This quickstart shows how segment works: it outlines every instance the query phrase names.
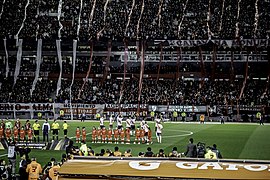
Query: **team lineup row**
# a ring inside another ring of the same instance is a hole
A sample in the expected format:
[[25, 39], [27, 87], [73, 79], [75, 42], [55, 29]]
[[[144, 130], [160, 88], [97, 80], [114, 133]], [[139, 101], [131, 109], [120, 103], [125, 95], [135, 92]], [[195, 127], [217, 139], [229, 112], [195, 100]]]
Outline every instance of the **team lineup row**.
[[[91, 134], [92, 140], [91, 138], [92, 143], [113, 143], [117, 144], [120, 143], [124, 144], [125, 143], [130, 144], [131, 140], [131, 136], [135, 136], [133, 144], [148, 143], [146, 144], [152, 143], [152, 132], [147, 122], [143, 120], [140, 121], [140, 125], [135, 128], [136, 118], [127, 118], [125, 121], [125, 129], [123, 126], [123, 118], [120, 114], [115, 120], [112, 116], [109, 119], [109, 126], [107, 129], [104, 124], [104, 117], [99, 117], [99, 122], [100, 126], [98, 127], [93, 126], [91, 133], [87, 133], [85, 127], [77, 127], [75, 134], [76, 142], [78, 143], [81, 141], [86, 141], [87, 135]], [[6, 123], [3, 119], [0, 124], [0, 139], [6, 138], [10, 142], [14, 141], [16, 142], [20, 141], [35, 142], [39, 142], [40, 130], [41, 129], [43, 133], [43, 142], [49, 142], [49, 132], [52, 131], [52, 140], [58, 140], [58, 136], [60, 128], [59, 123], [55, 119], [51, 125], [50, 125], [47, 119], [41, 127], [37, 119], [32, 126], [29, 120], [27, 120], [24, 127], [18, 118], [14, 124], [14, 128], [11, 121], [7, 120], [6, 119]], [[163, 126], [160, 118], [155, 118], [155, 130], [158, 143], [161, 143], [162, 139], [161, 135], [162, 135]], [[67, 138], [68, 131], [69, 125], [65, 120], [62, 126], [64, 137]], [[116, 125], [115, 130], [113, 127], [116, 120]]]

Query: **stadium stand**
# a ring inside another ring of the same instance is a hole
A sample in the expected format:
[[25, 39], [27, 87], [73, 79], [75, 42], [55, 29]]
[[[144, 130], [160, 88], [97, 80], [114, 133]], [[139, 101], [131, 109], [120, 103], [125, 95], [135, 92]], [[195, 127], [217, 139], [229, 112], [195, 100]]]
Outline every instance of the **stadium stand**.
[[[150, 112], [164, 115], [164, 119], [171, 120], [174, 112], [178, 113], [176, 119], [191, 120], [197, 121], [196, 115], [202, 114], [208, 117], [209, 121], [224, 115], [227, 121], [251, 121], [255, 120], [270, 122], [270, 23], [270, 0], [237, 1], [215, 0], [217, 1], [176, 0], [140, 0], [103, 0], [78, 1], [70, 0], [25, 0], [21, 1], [3, 0], [0, 5], [0, 119], [40, 119], [44, 118], [59, 119], [79, 119], [84, 115], [88, 119], [96, 119], [95, 114], [122, 114], [126, 117], [137, 114], [138, 120], [148, 120]], [[249, 178], [268, 179], [266, 164], [247, 165], [243, 162], [232, 163], [242, 163], [239, 176], [235, 174], [200, 177], [213, 179], [230, 177], [239, 179], [241, 174], [245, 174]], [[92, 162], [76, 156], [74, 160], [70, 160], [61, 170], [59, 179], [75, 178], [78, 174], [66, 174], [71, 168], [80, 167], [76, 162], [81, 160], [88, 165]], [[65, 139], [51, 143], [31, 144], [34, 148], [64, 149], [69, 140]], [[131, 176], [123, 173], [102, 175], [100, 171], [95, 174], [87, 173], [86, 177], [110, 179]], [[199, 178], [191, 176], [174, 176], [164, 173], [159, 178]], [[180, 167], [193, 168], [206, 167], [202, 162]], [[1, 161], [1, 170], [11, 172], [10, 168]], [[221, 167], [219, 163], [208, 165], [225, 170], [225, 160]], [[8, 144], [1, 138], [0, 149], [7, 148]], [[169, 158], [160, 160], [171, 165], [173, 161]], [[124, 159], [123, 163], [130, 164], [129, 159]], [[104, 149], [100, 154], [110, 153]], [[117, 164], [121, 159], [112, 159]], [[259, 169], [263, 172], [250, 173]], [[144, 175], [140, 173], [136, 176], [140, 178]], [[233, 164], [226, 169], [235, 168]], [[142, 162], [143, 167], [150, 166]], [[24, 141], [20, 146], [25, 146]], [[153, 174], [146, 177], [152, 178]]]

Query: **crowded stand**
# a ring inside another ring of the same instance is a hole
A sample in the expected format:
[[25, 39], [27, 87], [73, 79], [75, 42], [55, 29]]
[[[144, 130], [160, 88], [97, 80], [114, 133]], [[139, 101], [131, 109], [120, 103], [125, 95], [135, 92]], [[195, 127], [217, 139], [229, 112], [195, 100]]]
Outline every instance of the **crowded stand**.
[[[124, 36], [133, 39], [141, 38], [148, 39], [202, 39], [215, 38], [232, 39], [236, 37], [261, 38], [266, 38], [269, 34], [269, 12], [268, 14], [269, 1], [252, 1], [253, 3], [245, 1], [234, 2], [221, 0], [215, 1], [204, 1], [199, 3], [196, 1], [179, 1], [169, 0], [157, 2], [152, 0], [150, 1], [126, 1], [122, 0], [116, 1], [99, 1], [93, 0], [85, 2], [69, 1], [44, 1], [23, 1], [18, 3], [13, 1], [4, 1], [1, 5], [2, 10], [0, 21], [6, 26], [1, 26], [0, 32], [2, 37], [12, 38], [10, 36], [16, 35], [24, 18], [25, 6], [27, 10], [27, 15], [24, 21], [24, 27], [18, 35], [19, 38], [40, 38], [54, 40], [58, 37], [58, 28], [62, 26], [61, 39], [79, 38], [82, 42], [91, 39], [101, 38], [103, 39], [122, 40]], [[80, 26], [80, 33], [78, 37], [77, 26]], [[16, 10], [16, 13], [9, 11], [11, 9]], [[61, 16], [57, 15], [60, 9]]]

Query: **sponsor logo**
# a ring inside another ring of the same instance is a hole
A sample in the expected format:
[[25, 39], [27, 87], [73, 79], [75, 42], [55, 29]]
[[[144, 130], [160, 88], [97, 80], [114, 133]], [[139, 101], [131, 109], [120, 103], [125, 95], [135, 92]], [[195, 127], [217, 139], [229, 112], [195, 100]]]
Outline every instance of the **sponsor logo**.
[[[229, 163], [209, 162], [176, 162], [175, 164], [177, 168], [187, 170], [197, 169], [200, 170], [206, 170], [210, 169], [217, 170], [233, 171], [237, 171], [241, 168], [252, 172], [269, 171], [270, 173], [270, 164], [247, 164]], [[130, 163], [129, 161], [129, 166], [134, 169], [141, 170], [154, 170], [159, 168], [161, 163], [161, 161], [131, 161]]]
[[151, 170], [158, 169], [160, 165], [160, 162], [158, 161], [154, 162], [144, 161], [131, 161], [130, 163], [129, 161], [129, 166], [134, 169], [141, 170]]

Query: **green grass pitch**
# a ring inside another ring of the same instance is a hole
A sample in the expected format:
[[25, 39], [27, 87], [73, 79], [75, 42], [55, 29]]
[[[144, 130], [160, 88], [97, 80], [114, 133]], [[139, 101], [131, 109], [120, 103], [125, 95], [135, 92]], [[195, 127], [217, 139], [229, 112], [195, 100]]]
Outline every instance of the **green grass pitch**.
[[[137, 156], [140, 151], [145, 152], [148, 146], [152, 147], [153, 152], [157, 153], [162, 147], [167, 155], [175, 145], [177, 147], [179, 152], [185, 152], [188, 141], [191, 137], [194, 139], [195, 143], [202, 142], [206, 143], [206, 146], [211, 146], [215, 143], [221, 152], [223, 157], [227, 159], [247, 159], [270, 160], [270, 125], [261, 126], [257, 124], [217, 124], [181, 123], [169, 123], [163, 123], [164, 126], [162, 144], [157, 143], [154, 132], [152, 134], [153, 144], [150, 145], [142, 144], [117, 144], [117, 145], [123, 153], [128, 148], [132, 149], [133, 156]], [[99, 126], [99, 122], [89, 121], [84, 122], [74, 121], [75, 122], [68, 121], [69, 126], [68, 133], [68, 137], [74, 137], [76, 127], [86, 127], [88, 135], [87, 138], [87, 145], [93, 148], [95, 152], [100, 152], [101, 148], [114, 150], [115, 144], [95, 144], [91, 143], [91, 132], [92, 126]], [[64, 151], [40, 150], [32, 150], [30, 157], [35, 156], [41, 164], [44, 165], [54, 156], [59, 162]], [[154, 130], [154, 123], [148, 122], [153, 132]], [[3, 150], [0, 150], [0, 155], [6, 154], [7, 152]], [[60, 138], [63, 138], [63, 131], [61, 128], [60, 132]], [[63, 122], [58, 121], [61, 127]], [[105, 122], [105, 126], [108, 127], [108, 122]], [[41, 126], [44, 121], [40, 121]], [[131, 137], [132, 142], [135, 137]], [[74, 144], [80, 147], [80, 144]], [[52, 138], [51, 133], [49, 138]], [[41, 135], [40, 139], [42, 139]]]

